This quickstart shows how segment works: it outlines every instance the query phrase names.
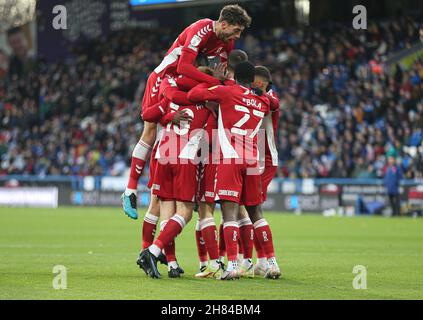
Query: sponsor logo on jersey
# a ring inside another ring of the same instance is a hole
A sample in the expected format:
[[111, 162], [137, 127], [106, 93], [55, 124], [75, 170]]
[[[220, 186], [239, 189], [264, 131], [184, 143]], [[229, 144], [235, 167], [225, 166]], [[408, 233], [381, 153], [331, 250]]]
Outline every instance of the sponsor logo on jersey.
[[238, 197], [239, 192], [231, 190], [219, 190], [218, 194], [221, 196], [227, 196]]
[[214, 197], [215, 193], [214, 195], [214, 192], [206, 191], [205, 194], [205, 196], [210, 197]]

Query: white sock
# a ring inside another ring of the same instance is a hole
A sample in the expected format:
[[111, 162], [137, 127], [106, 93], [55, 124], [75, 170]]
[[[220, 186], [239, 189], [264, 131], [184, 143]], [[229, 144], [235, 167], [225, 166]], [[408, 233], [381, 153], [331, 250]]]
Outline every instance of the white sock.
[[160, 254], [161, 250], [157, 245], [153, 244], [147, 249], [156, 257], [157, 259]]
[[127, 188], [126, 187], [124, 195], [125, 194], [127, 196], [131, 196], [129, 195], [133, 194], [137, 195], [137, 190], [135, 189], [131, 189]]
[[229, 261], [228, 264], [227, 272], [228, 270], [229, 272], [233, 270], [238, 269], [238, 261], [236, 260], [232, 260], [234, 261]]
[[211, 268], [214, 269], [218, 269], [220, 265], [219, 262], [219, 260], [212, 260], [210, 263]]
[[208, 265], [208, 262], [206, 261], [200, 261], [200, 269], [203, 267]]
[[242, 262], [244, 259], [244, 258], [243, 254], [238, 254], [238, 261]]
[[248, 268], [252, 265], [252, 259], [243, 259], [242, 265]]
[[258, 258], [257, 260], [257, 264], [263, 266], [267, 266], [268, 264], [267, 259], [265, 258]]
[[133, 150], [132, 157], [134, 157], [146, 161], [149, 153], [152, 148], [151, 146], [142, 141], [139, 141], [136, 145]]
[[176, 261], [169, 261], [168, 264], [168, 271], [172, 270], [171, 269], [171, 268], [175, 269], [178, 268], [178, 265]]
[[157, 224], [157, 223], [159, 219], [159, 217], [157, 216], [152, 215], [150, 212], [147, 212], [144, 217], [144, 221], [145, 221], [151, 224]]
[[225, 257], [224, 256], [220, 256], [219, 259], [220, 262], [224, 263], [225, 261]]

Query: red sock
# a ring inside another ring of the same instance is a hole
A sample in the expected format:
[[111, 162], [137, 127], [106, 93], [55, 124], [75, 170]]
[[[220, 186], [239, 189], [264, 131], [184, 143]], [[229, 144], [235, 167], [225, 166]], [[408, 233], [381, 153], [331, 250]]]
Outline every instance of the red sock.
[[214, 219], [212, 218], [207, 218], [209, 219], [204, 219], [201, 223], [201, 231], [202, 237], [204, 240], [208, 253], [211, 260], [217, 260], [219, 257], [219, 251], [217, 237], [217, 230]]
[[148, 155], [149, 151], [151, 150], [151, 146], [148, 145], [142, 141], [139, 141], [135, 147], [132, 154], [131, 163], [130, 174], [128, 183], [127, 188], [130, 189], [137, 189], [138, 181], [143, 172], [144, 168]]
[[237, 260], [238, 248], [237, 249], [238, 243], [239, 228], [237, 222], [225, 222], [224, 225], [224, 235], [227, 253], [228, 259], [228, 261], [232, 261]]
[[200, 262], [204, 262], [208, 261], [207, 256], [207, 248], [205, 243], [202, 237], [202, 233], [200, 227], [200, 223], [201, 222], [197, 221], [196, 230], [195, 232], [197, 249], [198, 255]]
[[223, 221], [220, 225], [219, 230], [219, 256], [220, 256], [224, 257], [226, 254], [226, 248], [224, 234]]
[[238, 254], [243, 255], [244, 253], [243, 242], [242, 244], [241, 236], [242, 235], [238, 234]]
[[265, 219], [261, 219], [254, 224], [255, 234], [267, 258], [274, 257], [274, 249], [272, 235], [270, 228], [266, 220]]
[[181, 216], [177, 214], [175, 214], [167, 223], [163, 230], [160, 234], [159, 236], [154, 243], [156, 245], [161, 249], [162, 249], [172, 241], [176, 238], [176, 237], [182, 230], [186, 223], [185, 224], [185, 219]]
[[143, 250], [147, 248], [153, 243], [157, 225], [158, 217], [155, 216], [147, 212], [144, 218], [144, 219], [142, 227], [142, 246]]
[[266, 256], [262, 247], [261, 246], [257, 236], [254, 236], [254, 247], [256, 251], [256, 255], [258, 259], [261, 258], [265, 258]]
[[[166, 245], [164, 245], [164, 251], [166, 258], [168, 262], [172, 261], [176, 261], [175, 250], [175, 242], [174, 240], [172, 241]], [[160, 230], [162, 233], [169, 220], [162, 220], [160, 224]]]
[[247, 223], [249, 224], [245, 224], [241, 226], [240, 227], [240, 236], [243, 248], [243, 251], [244, 259], [252, 259], [253, 248], [254, 236], [254, 228], [251, 222]]
[[165, 245], [164, 250], [166, 256], [167, 262], [176, 261], [176, 253], [175, 240], [174, 240], [169, 243], [170, 244]]

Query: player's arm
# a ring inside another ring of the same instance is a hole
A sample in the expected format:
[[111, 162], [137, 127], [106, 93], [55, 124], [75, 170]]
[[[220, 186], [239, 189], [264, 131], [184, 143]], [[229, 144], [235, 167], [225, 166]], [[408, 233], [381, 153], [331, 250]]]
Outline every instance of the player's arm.
[[188, 93], [188, 99], [194, 103], [199, 103], [207, 101], [212, 101], [221, 102], [227, 96], [228, 87], [222, 86], [215, 86], [211, 87], [207, 84], [201, 84], [191, 89]]
[[270, 94], [267, 94], [267, 98], [269, 99], [270, 105], [270, 111], [273, 112], [278, 111], [280, 107], [278, 98]]
[[193, 104], [188, 100], [187, 96], [187, 92], [182, 91], [177, 87], [169, 87], [164, 90], [163, 95], [166, 98], [176, 104], [181, 105], [188, 105]]
[[217, 79], [202, 72], [195, 68], [193, 64], [197, 56], [197, 54], [193, 52], [186, 50], [182, 49], [182, 53], [179, 60], [177, 69], [177, 73], [191, 78], [201, 83], [207, 83], [210, 85], [216, 85], [220, 84], [220, 80]]
[[221, 84], [219, 80], [198, 70], [194, 65], [194, 63], [197, 57], [199, 50], [204, 47], [213, 31], [209, 26], [205, 25], [199, 25], [198, 28], [193, 28], [187, 35], [185, 43], [182, 49], [181, 55], [178, 62], [177, 69], [177, 73], [188, 77], [201, 83], [207, 83], [211, 85], [216, 85]]
[[176, 81], [177, 85], [180, 90], [187, 91], [191, 90], [193, 88], [199, 84], [200, 84], [200, 82], [185, 76], [181, 76], [176, 79]]
[[143, 109], [142, 114], [142, 119], [149, 122], [156, 123], [160, 122], [161, 118], [166, 114], [167, 110], [167, 103], [166, 99], [163, 99], [151, 107], [145, 108]]

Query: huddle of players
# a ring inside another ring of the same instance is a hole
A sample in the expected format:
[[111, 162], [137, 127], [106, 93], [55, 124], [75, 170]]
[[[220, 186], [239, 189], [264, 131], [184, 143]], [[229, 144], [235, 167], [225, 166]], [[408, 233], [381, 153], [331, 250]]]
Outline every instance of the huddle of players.
[[[195, 203], [199, 202], [199, 221], [196, 234], [200, 261], [200, 271], [196, 277], [214, 277], [225, 280], [261, 274], [268, 278], [279, 278], [281, 274], [275, 258], [271, 231], [261, 212], [261, 204], [265, 198], [268, 186], [275, 173], [277, 156], [274, 140], [274, 129], [279, 109], [277, 98], [268, 90], [271, 83], [269, 71], [264, 67], [255, 67], [249, 62], [245, 52], [233, 49], [233, 43], [252, 20], [243, 9], [236, 5], [223, 7], [218, 21], [203, 19], [186, 28], [176, 40], [161, 63], [150, 76], [144, 94], [142, 116], [148, 127], [157, 129], [156, 142], [151, 153], [149, 185], [152, 189], [152, 200], [143, 224], [143, 249], [136, 263], [152, 278], [161, 278], [156, 262], [168, 263], [169, 277], [179, 277], [183, 271], [177, 263], [175, 253], [175, 239], [192, 217]], [[139, 175], [151, 148], [144, 133], [134, 151], [129, 185], [122, 198], [125, 213], [136, 220], [136, 187], [133, 183], [133, 166]], [[213, 69], [201, 66], [196, 69], [193, 64], [200, 53], [207, 57], [219, 58], [222, 63]], [[220, 229], [220, 246], [218, 242], [217, 231], [213, 216], [215, 201], [221, 204], [223, 222]], [[259, 133], [262, 128], [266, 130], [265, 157], [259, 160]], [[253, 243], [256, 249], [258, 260], [255, 269], [252, 262]], [[160, 216], [160, 235], [154, 241], [154, 233]], [[238, 243], [242, 248], [244, 259], [238, 263]], [[225, 249], [229, 260], [226, 268], [222, 256]], [[205, 252], [210, 256], [209, 264]]]

